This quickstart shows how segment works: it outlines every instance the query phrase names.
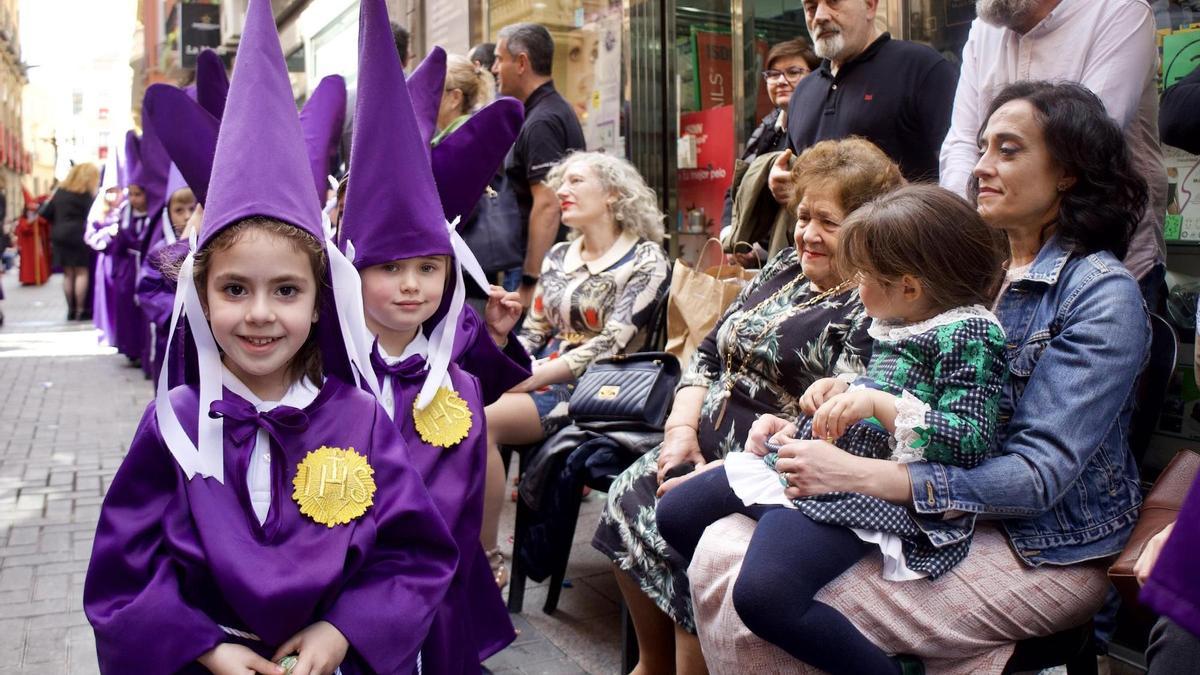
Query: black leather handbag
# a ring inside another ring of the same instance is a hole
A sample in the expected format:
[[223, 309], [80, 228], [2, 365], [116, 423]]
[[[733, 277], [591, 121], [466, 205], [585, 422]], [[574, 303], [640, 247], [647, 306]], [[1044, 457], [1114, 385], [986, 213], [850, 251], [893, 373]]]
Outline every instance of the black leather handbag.
[[663, 352], [642, 352], [597, 360], [591, 364], [577, 382], [569, 403], [569, 413], [574, 423], [620, 421], [642, 424], [655, 428], [661, 428], [670, 410], [675, 390], [680, 378], [680, 364], [673, 355]]

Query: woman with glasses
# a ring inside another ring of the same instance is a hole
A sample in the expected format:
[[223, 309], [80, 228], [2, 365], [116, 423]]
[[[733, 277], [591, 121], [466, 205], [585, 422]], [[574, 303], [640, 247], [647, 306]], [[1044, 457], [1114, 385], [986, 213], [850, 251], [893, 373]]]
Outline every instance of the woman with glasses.
[[[786, 117], [788, 105], [796, 84], [819, 65], [820, 60], [802, 37], [775, 44], [768, 53], [762, 73], [769, 97], [776, 108], [766, 115], [747, 141], [746, 149], [739, 161], [748, 167], [761, 154], [785, 150], [788, 146]], [[766, 247], [764, 243], [751, 252], [744, 251], [736, 253], [740, 264], [757, 268], [766, 257]], [[733, 197], [739, 182], [735, 177], [734, 184], [726, 193], [722, 218], [722, 228], [731, 225]], [[743, 172], [735, 172], [739, 177]]]

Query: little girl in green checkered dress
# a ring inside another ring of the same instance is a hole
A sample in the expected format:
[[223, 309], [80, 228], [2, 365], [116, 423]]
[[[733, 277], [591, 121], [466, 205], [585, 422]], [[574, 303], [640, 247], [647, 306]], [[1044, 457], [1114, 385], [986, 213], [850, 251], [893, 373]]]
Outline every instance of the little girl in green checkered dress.
[[[988, 227], [964, 200], [938, 187], [912, 185], [876, 199], [848, 216], [842, 226], [836, 261], [846, 278], [857, 276], [862, 303], [872, 319], [872, 355], [865, 376], [817, 380], [800, 399], [803, 415], [793, 435], [798, 439], [824, 439], [855, 455], [906, 462], [927, 460], [969, 468], [981, 462], [997, 447], [998, 406], [1007, 371], [1004, 330], [988, 308], [1003, 278], [1004, 249], [998, 232]], [[775, 472], [776, 452], [730, 453], [722, 466], [701, 473], [666, 494], [658, 504], [657, 519], [663, 538], [689, 559], [706, 526], [731, 513], [743, 513], [759, 521], [734, 591], [735, 605], [749, 628], [810, 664], [831, 672], [889, 672], [892, 662], [833, 609], [813, 600], [816, 592], [874, 549], [883, 552], [885, 578], [899, 581], [941, 575], [966, 556], [975, 521], [971, 513], [948, 519], [920, 516], [901, 506], [862, 494], [839, 492], [792, 500], [785, 495], [788, 475]], [[755, 606], [753, 588], [772, 588], [742, 580], [784, 574], [788, 576], [787, 593], [798, 596], [797, 615], [785, 621], [748, 618]]]

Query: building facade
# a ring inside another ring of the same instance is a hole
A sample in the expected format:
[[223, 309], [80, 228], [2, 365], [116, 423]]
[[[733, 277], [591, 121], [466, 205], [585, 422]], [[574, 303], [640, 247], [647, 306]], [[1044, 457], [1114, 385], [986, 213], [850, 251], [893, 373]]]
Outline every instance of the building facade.
[[[778, 41], [807, 36], [801, 0], [388, 0], [389, 14], [412, 33], [410, 50], [419, 58], [434, 44], [464, 55], [472, 45], [491, 40], [507, 24], [529, 21], [544, 24], [557, 42], [553, 70], [556, 87], [575, 108], [584, 129], [589, 148], [624, 155], [636, 165], [659, 196], [668, 218], [672, 253], [690, 257], [719, 226], [721, 197], [732, 178], [734, 162], [761, 118], [771, 109], [761, 72], [766, 51]], [[335, 73], [345, 76], [352, 99], [355, 85], [358, 0], [272, 0], [297, 99], [302, 101], [323, 76]], [[879, 0], [877, 22], [894, 37], [926, 43], [957, 64], [975, 14], [975, 0]], [[180, 0], [142, 0], [145, 21], [157, 20], [157, 37], [145, 36], [147, 56], [169, 44], [170, 20]], [[220, 1], [220, 48], [227, 56], [235, 51], [248, 0]], [[1152, 0], [1161, 23], [1183, 21], [1181, 3], [1191, 6], [1194, 0]], [[146, 81], [171, 72], [161, 68], [147, 70]], [[186, 82], [187, 73], [175, 73], [175, 81]]]
[[4, 187], [5, 197], [4, 219], [9, 220], [16, 215], [21, 203], [21, 176], [28, 172], [31, 166], [31, 155], [27, 152], [23, 122], [23, 90], [28, 81], [25, 65], [21, 60], [19, 25], [19, 0], [0, 0], [0, 186]]

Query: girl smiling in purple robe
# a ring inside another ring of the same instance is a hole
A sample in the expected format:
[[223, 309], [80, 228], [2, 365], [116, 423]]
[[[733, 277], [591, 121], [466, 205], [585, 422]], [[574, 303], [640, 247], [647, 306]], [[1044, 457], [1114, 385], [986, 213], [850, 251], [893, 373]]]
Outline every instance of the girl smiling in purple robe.
[[[373, 370], [380, 380], [380, 401], [405, 439], [412, 460], [460, 550], [459, 568], [421, 649], [424, 672], [444, 674], [479, 673], [480, 662], [512, 642], [515, 633], [479, 539], [482, 518], [486, 456], [485, 406], [488, 384], [514, 369], [527, 377], [500, 349], [522, 310], [516, 297], [494, 288], [484, 321], [465, 313], [463, 268], [475, 261], [448, 222], [431, 164], [428, 132], [433, 124], [421, 127], [421, 109], [410, 95], [394, 45], [383, 0], [365, 0], [361, 4], [359, 62], [351, 170], [338, 232], [338, 244], [360, 271], [366, 323], [377, 339], [370, 356]], [[482, 182], [460, 173], [458, 183], [480, 182], [477, 200], [489, 173], [503, 158], [505, 134], [510, 145], [520, 125], [519, 104], [508, 100], [478, 119], [490, 121], [490, 143], [498, 145], [489, 153], [476, 144], [475, 164], [482, 166]], [[435, 53], [413, 77], [413, 87], [430, 84], [440, 97], [444, 65], [444, 53]]]
[[[457, 550], [409, 458], [403, 438], [370, 393], [360, 390], [353, 366], [363, 362], [360, 282], [350, 263], [324, 238], [285, 67], [268, 0], [251, 0], [225, 116], [222, 120], [203, 222], [180, 269], [172, 327], [184, 318], [195, 344], [198, 381], [170, 389], [161, 385], [104, 500], [84, 590], [84, 609], [94, 628], [102, 673], [150, 672], [281, 673], [319, 673], [414, 672], [424, 640], [457, 566]], [[368, 389], [378, 386], [359, 370]]]

